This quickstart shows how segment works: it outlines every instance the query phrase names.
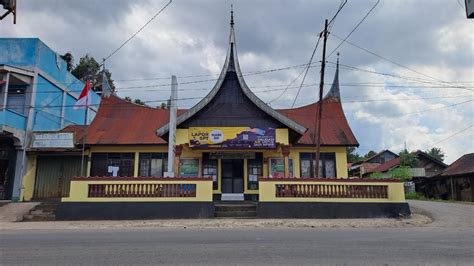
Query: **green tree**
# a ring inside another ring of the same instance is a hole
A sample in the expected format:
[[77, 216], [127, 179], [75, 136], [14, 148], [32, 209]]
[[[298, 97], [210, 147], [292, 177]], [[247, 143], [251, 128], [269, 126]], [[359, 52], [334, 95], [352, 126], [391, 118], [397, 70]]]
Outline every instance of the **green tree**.
[[136, 99], [135, 98], [134, 103], [140, 105], [145, 105], [145, 104], [142, 100], [138, 99]]
[[440, 148], [434, 147], [425, 151], [428, 155], [429, 155], [441, 161], [444, 161], [445, 154]]
[[402, 181], [408, 181], [412, 179], [412, 175], [410, 171], [409, 167], [404, 166], [400, 166], [390, 171], [389, 174], [392, 178], [398, 179]]
[[[71, 72], [75, 77], [83, 81], [89, 81], [92, 85], [95, 90], [102, 86], [102, 73], [100, 68], [100, 64], [95, 60], [95, 58], [86, 54], [85, 56], [81, 57], [79, 63]], [[111, 77], [113, 75], [107, 70], [105, 70], [111, 89], [115, 90], [114, 82]]]
[[365, 160], [366, 159], [371, 157], [377, 154], [375, 151], [370, 150], [367, 154], [364, 155]]
[[161, 109], [169, 109], [169, 107], [167, 103], [166, 102], [162, 102], [158, 108]]
[[346, 152], [347, 150], [347, 162], [350, 163], [356, 163], [354, 162], [362, 161], [364, 158], [356, 152], [356, 147], [347, 147]]
[[123, 99], [130, 102], [132, 102], [132, 98], [128, 96], [127, 96]]
[[409, 152], [405, 149], [399, 153], [400, 159], [400, 166], [405, 167], [414, 167], [418, 164], [418, 160], [415, 154]]

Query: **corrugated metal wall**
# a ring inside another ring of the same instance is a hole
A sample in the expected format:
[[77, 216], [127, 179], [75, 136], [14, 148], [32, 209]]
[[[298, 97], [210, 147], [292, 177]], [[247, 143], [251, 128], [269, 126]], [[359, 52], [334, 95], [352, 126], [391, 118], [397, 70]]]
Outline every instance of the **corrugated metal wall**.
[[37, 165], [35, 187], [33, 197], [35, 199], [41, 199], [61, 197], [65, 197], [69, 195], [70, 180], [72, 176], [80, 176], [81, 160], [81, 156], [39, 156], [37, 160]]

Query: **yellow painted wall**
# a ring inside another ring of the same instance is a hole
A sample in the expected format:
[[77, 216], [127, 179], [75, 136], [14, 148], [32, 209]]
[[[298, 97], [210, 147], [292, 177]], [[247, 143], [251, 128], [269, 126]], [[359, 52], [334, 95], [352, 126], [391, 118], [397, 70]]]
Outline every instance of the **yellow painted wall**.
[[[62, 198], [61, 202], [141, 202], [145, 201], [150, 202], [174, 202], [178, 201], [183, 202], [212, 202], [212, 181], [208, 180], [204, 181], [182, 180], [170, 180], [162, 181], [164, 180], [134, 181], [107, 181], [109, 180], [97, 181], [73, 180], [71, 183], [71, 188], [69, 197]], [[120, 183], [125, 184], [196, 184], [196, 197], [138, 197], [122, 198], [124, 197], [116, 198], [88, 198], [88, 184], [118, 184]]]
[[28, 160], [26, 172], [22, 180], [22, 186], [20, 198], [21, 201], [29, 201], [32, 199], [34, 190], [36, 171], [37, 160], [37, 156], [35, 155], [28, 155]]
[[[140, 152], [167, 152], [167, 146], [164, 145], [160, 146], [99, 146], [91, 148], [91, 152], [135, 152], [135, 163], [134, 176], [138, 176], [138, 166], [139, 162], [138, 157]], [[331, 152], [335, 153], [336, 161], [336, 170], [337, 178], [348, 178], [346, 151], [346, 147], [321, 147], [321, 152]], [[299, 153], [301, 152], [308, 153], [315, 152], [315, 147], [291, 147], [289, 156], [293, 161], [293, 176], [298, 177], [300, 176], [300, 168]], [[263, 173], [264, 177], [269, 175], [269, 158], [282, 158], [281, 148], [277, 148], [276, 150], [251, 150], [253, 152], [262, 152], [264, 158]], [[194, 150], [185, 145], [184, 144], [182, 151], [181, 158], [197, 158], [202, 159], [202, 152], [211, 152], [217, 150]], [[244, 193], [249, 194], [258, 194], [258, 190], [248, 190], [247, 187], [248, 180], [247, 175], [247, 161], [244, 159]], [[177, 143], [188, 143], [188, 133], [187, 129], [178, 129], [177, 138]], [[215, 193], [221, 193], [221, 163], [219, 159], [218, 164], [218, 189], [212, 191]], [[278, 129], [277, 131], [281, 140], [288, 136], [288, 131]], [[249, 152], [250, 150], [224, 150], [227, 152]], [[200, 161], [199, 173], [202, 174], [202, 161]], [[88, 174], [90, 174], [90, 162], [88, 165]]]
[[365, 182], [349, 183], [350, 185], [388, 185], [388, 199], [360, 198], [320, 198], [282, 197], [277, 198], [275, 185], [280, 184], [297, 184], [301, 185], [306, 184], [314, 184], [337, 185], [347, 185], [348, 183], [338, 182], [317, 182], [313, 181], [292, 183], [293, 182], [263, 181], [259, 181], [259, 201], [264, 202], [405, 202], [404, 186], [402, 182]]
[[[336, 172], [337, 178], [348, 178], [347, 159], [346, 147], [332, 146], [324, 146], [320, 148], [320, 153], [335, 153], [336, 163]], [[315, 153], [315, 147], [291, 147], [289, 157], [293, 159], [294, 172], [294, 176], [300, 177], [300, 168], [299, 153]]]

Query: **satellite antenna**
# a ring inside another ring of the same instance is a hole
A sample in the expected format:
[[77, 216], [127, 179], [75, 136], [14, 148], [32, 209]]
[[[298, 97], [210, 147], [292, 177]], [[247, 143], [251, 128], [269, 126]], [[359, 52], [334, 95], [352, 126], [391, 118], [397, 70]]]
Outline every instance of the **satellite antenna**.
[[8, 11], [2, 15], [0, 15], [0, 20], [2, 20], [11, 13], [13, 14], [13, 23], [16, 24], [16, 20], [17, 8], [16, 10], [17, 5], [16, 0], [0, 0], [0, 4], [4, 7], [2, 8]]

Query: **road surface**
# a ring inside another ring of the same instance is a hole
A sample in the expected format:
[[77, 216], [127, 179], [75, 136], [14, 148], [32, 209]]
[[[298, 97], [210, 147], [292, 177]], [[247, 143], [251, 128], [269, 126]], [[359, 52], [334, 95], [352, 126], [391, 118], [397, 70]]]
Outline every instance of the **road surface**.
[[399, 228], [274, 228], [216, 229], [210, 228], [202, 229], [177, 227], [173, 228], [123, 228], [89, 229], [85, 228], [73, 229], [38, 229], [0, 230], [0, 265], [99, 265], [164, 264], [168, 265], [189, 264], [212, 265], [236, 265], [240, 264], [279, 265], [296, 264], [300, 265], [335, 264], [365, 265], [370, 264], [399, 264], [474, 265], [474, 231], [470, 211], [473, 205], [463, 205], [426, 202], [411, 202], [416, 208], [420, 208], [435, 219], [433, 223], [423, 227]]

